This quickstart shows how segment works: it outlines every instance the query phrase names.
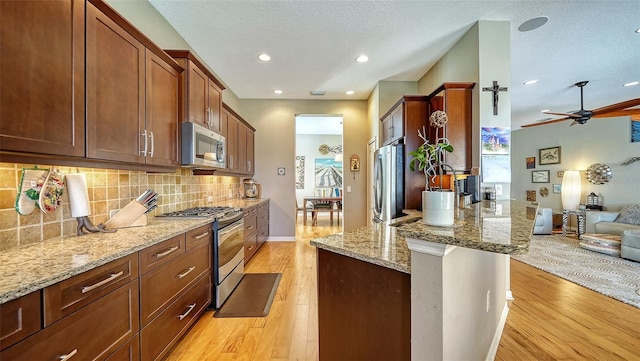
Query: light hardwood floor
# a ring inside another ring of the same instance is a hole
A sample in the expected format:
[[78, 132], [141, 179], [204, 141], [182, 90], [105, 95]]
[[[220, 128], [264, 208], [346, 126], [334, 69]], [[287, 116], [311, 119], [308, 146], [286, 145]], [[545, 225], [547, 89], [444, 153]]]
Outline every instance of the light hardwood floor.
[[[515, 300], [512, 305], [495, 360], [640, 360], [640, 310], [516, 261], [511, 260], [511, 287]], [[337, 223], [330, 227], [327, 215], [321, 215], [316, 226], [301, 226], [301, 216], [296, 229], [296, 242], [267, 242], [247, 265], [247, 272], [281, 272], [283, 276], [269, 314], [266, 318], [213, 318], [211, 310], [205, 313], [166, 359], [171, 361], [230, 360], [280, 361], [285, 360], [318, 360], [318, 351], [315, 248], [309, 245], [308, 240], [341, 231]]]

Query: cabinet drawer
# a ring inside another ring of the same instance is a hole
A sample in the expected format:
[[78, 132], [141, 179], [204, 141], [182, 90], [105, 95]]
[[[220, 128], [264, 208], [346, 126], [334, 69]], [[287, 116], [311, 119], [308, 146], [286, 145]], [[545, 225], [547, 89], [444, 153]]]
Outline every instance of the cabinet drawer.
[[8, 302], [0, 306], [0, 349], [4, 349], [40, 330], [41, 326], [41, 292], [37, 291]]
[[138, 276], [138, 258], [136, 253], [124, 257], [57, 283], [44, 289], [44, 323], [45, 327], [55, 322], [127, 283]]
[[257, 233], [253, 233], [250, 235], [245, 237], [244, 248], [244, 259], [246, 263], [253, 255], [254, 255], [257, 250]]
[[259, 248], [268, 238], [269, 234], [269, 227], [268, 223], [259, 228], [257, 235], [257, 244]]
[[137, 333], [139, 328], [138, 317], [138, 280], [135, 279], [96, 301], [73, 313], [51, 326], [44, 329], [0, 353], [0, 360], [26, 361], [39, 360], [60, 360], [62, 356], [74, 353], [72, 360], [87, 360], [104, 359], [127, 342]]
[[140, 361], [140, 352], [139, 333], [135, 333], [137, 334], [128, 342], [106, 359], [105, 361]]
[[141, 289], [141, 322], [143, 326], [148, 324], [154, 318], [181, 293], [192, 284], [194, 280], [205, 273], [211, 273], [211, 266], [212, 258], [210, 254], [210, 245], [206, 244], [192, 250], [176, 259], [165, 266], [157, 269], [140, 277]]
[[147, 248], [139, 252], [140, 258], [140, 274], [144, 274], [158, 266], [166, 263], [179, 256], [185, 252], [185, 235], [183, 234]]
[[203, 226], [193, 230], [186, 233], [186, 250], [188, 251], [197, 246], [201, 244], [208, 243], [212, 243], [212, 226], [210, 223], [209, 225]]
[[161, 314], [141, 331], [141, 359], [145, 361], [160, 359], [166, 355], [189, 327], [196, 320], [198, 315], [204, 311], [211, 301], [211, 274], [209, 273], [197, 280], [195, 284], [173, 303], [166, 308]]

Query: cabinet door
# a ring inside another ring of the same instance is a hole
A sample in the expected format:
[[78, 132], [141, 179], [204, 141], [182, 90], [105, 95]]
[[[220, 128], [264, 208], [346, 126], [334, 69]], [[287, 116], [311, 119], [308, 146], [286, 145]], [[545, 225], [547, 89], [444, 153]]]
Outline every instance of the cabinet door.
[[0, 1], [0, 99], [0, 149], [5, 150], [75, 156], [85, 156], [84, 135], [85, 124], [84, 109], [84, 0], [60, 0], [56, 1]]
[[92, 158], [138, 163], [144, 163], [145, 159], [142, 153], [147, 138], [144, 134], [145, 98], [145, 50], [144, 46], [91, 4], [87, 2], [87, 22], [86, 26], [87, 46], [86, 52], [87, 66], [86, 74], [87, 78], [87, 157]]
[[389, 144], [403, 137], [404, 136], [403, 123], [403, 105], [401, 102], [387, 117], [382, 120], [382, 144]]
[[221, 104], [221, 91], [213, 81], [209, 79], [208, 84], [208, 114], [210, 122], [210, 129], [214, 131], [219, 133], [221, 130], [220, 120]]
[[238, 171], [244, 174], [248, 173], [247, 168], [247, 150], [246, 146], [247, 142], [247, 132], [248, 128], [244, 124], [240, 123], [238, 125], [237, 147], [238, 163]]
[[178, 100], [179, 72], [172, 67], [154, 53], [146, 49], [146, 127], [148, 134], [149, 147], [146, 160], [147, 164], [175, 166], [179, 166], [178, 155], [178, 139], [179, 135], [178, 120]]
[[247, 173], [251, 175], [255, 174], [255, 170], [254, 167], [255, 163], [254, 142], [255, 137], [254, 136], [254, 132], [247, 128], [246, 145], [246, 155]]
[[41, 303], [41, 291], [36, 291], [29, 294], [3, 304], [0, 308], [0, 349], [4, 349], [34, 333], [41, 329], [41, 316], [42, 312]]
[[228, 118], [229, 116], [227, 112], [223, 108], [220, 113], [220, 134], [224, 136], [226, 140], [228, 131], [227, 132]]
[[227, 144], [227, 166], [228, 170], [233, 172], [237, 172], [239, 168], [238, 155], [238, 132], [239, 122], [232, 114], [228, 114], [227, 131], [226, 146]]
[[190, 122], [196, 123], [204, 127], [208, 127], [208, 76], [198, 68], [193, 62], [189, 61], [188, 74], [188, 104], [186, 105], [188, 109], [188, 118]]

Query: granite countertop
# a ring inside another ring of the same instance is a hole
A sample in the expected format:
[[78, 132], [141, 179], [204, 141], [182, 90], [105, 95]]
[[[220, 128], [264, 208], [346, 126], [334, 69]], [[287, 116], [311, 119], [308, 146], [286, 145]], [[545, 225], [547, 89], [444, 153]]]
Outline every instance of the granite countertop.
[[442, 227], [428, 226], [422, 222], [420, 213], [409, 215], [389, 222], [363, 227], [350, 231], [312, 240], [310, 244], [316, 247], [410, 274], [410, 253], [405, 238], [410, 238], [503, 254], [519, 254], [527, 252], [538, 206], [522, 201], [508, 200], [506, 201], [483, 201], [461, 209], [457, 213], [454, 225], [450, 227]]
[[[119, 229], [114, 233], [93, 233], [81, 236], [71, 236], [55, 238], [26, 246], [0, 252], [0, 304], [2, 304], [94, 268], [202, 226], [212, 223], [213, 218], [197, 218], [183, 219], [150, 217], [146, 226]], [[215, 205], [244, 208], [260, 204], [269, 199], [249, 200], [239, 199]]]
[[400, 236], [397, 232], [398, 226], [407, 222], [411, 223], [421, 219], [421, 212], [413, 213], [393, 220], [389, 222], [377, 223], [371, 226], [361, 227], [347, 232], [343, 232], [311, 240], [310, 244], [319, 248], [392, 269], [406, 273], [410, 273], [410, 252], [404, 237]]

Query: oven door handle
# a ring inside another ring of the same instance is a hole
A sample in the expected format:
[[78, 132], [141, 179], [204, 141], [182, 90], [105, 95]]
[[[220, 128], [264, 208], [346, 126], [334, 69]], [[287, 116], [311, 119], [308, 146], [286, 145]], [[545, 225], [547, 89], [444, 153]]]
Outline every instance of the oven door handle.
[[219, 231], [219, 236], [220, 244], [224, 243], [225, 239], [222, 237], [228, 234], [236, 232], [240, 230], [244, 230], [244, 224], [243, 220], [241, 220], [230, 225]]

